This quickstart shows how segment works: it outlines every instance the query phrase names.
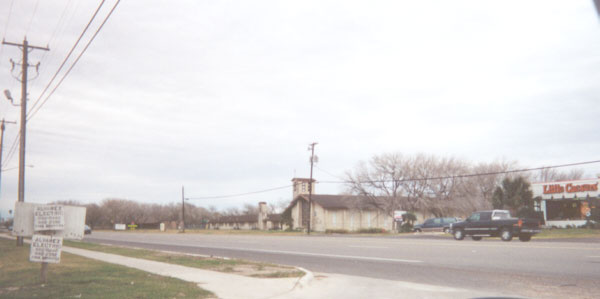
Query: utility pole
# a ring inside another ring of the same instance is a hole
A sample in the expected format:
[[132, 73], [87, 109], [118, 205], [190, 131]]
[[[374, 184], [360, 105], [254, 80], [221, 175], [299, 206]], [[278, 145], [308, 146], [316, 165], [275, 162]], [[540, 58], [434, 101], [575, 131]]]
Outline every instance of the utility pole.
[[315, 161], [314, 150], [315, 145], [319, 144], [315, 142], [311, 143], [313, 144], [310, 144], [309, 150], [311, 150], [311, 159], [310, 157], [311, 166], [310, 171], [309, 188], [308, 213], [308, 217], [307, 234], [310, 234], [311, 226], [311, 218], [312, 220], [311, 214], [312, 196], [313, 176], [313, 165]]
[[[25, 37], [22, 45], [20, 44], [7, 42], [3, 40], [2, 44], [16, 46], [22, 48], [22, 77], [20, 81], [22, 85], [21, 94], [21, 101], [20, 138], [19, 167], [18, 202], [24, 202], [25, 180], [25, 158], [26, 136], [26, 127], [27, 105], [27, 73], [28, 69], [31, 65], [28, 64], [28, 53], [32, 50], [36, 49], [49, 51], [48, 47], [42, 47], [32, 46], [28, 44], [26, 37]], [[17, 237], [17, 246], [23, 246], [23, 237]], [[35, 67], [39, 67], [39, 62]]]
[[6, 121], [3, 119], [2, 119], [0, 127], [0, 192], [1, 190], [1, 180], [3, 155], [3, 147], [4, 143], [3, 142], [3, 137], [5, 129], [5, 123], [17, 124], [15, 123], [17, 122]]
[[185, 233], [185, 203], [184, 190], [184, 186], [182, 186], [182, 232]]

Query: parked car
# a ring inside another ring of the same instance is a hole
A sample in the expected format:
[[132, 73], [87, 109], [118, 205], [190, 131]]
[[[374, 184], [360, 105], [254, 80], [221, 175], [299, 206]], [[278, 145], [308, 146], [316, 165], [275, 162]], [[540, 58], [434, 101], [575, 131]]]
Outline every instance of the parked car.
[[540, 232], [539, 220], [535, 219], [512, 218], [508, 210], [494, 210], [490, 211], [480, 211], [474, 213], [464, 221], [453, 223], [450, 227], [455, 239], [462, 240], [465, 236], [470, 235], [474, 241], [480, 241], [484, 236], [489, 237], [500, 237], [504, 241], [511, 241], [513, 237], [518, 237], [520, 241], [529, 241], [533, 235]]
[[90, 228], [88, 225], [85, 225], [84, 232], [84, 234], [91, 234], [92, 232], [91, 226]]
[[413, 232], [427, 232], [436, 231], [441, 232], [448, 233], [450, 229], [450, 223], [454, 223], [459, 221], [459, 219], [454, 217], [449, 217], [447, 218], [431, 218], [426, 220], [420, 224], [416, 224], [413, 228]]

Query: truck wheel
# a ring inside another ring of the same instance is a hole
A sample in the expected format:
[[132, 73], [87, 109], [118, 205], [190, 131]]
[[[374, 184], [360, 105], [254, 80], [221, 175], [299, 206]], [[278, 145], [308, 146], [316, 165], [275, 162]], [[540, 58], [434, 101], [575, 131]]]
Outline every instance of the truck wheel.
[[525, 242], [530, 241], [531, 239], [531, 235], [520, 235], [519, 238], [520, 241]]
[[443, 232], [447, 234], [448, 232], [449, 234], [449, 228], [445, 228], [444, 227]]
[[472, 236], [472, 238], [474, 241], [478, 241], [482, 240], [482, 237], [480, 236]]
[[457, 240], [463, 240], [465, 236], [463, 231], [462, 229], [458, 229], [454, 231], [454, 239]]
[[415, 229], [414, 232], [418, 232], [418, 233], [422, 232], [421, 229]]
[[503, 228], [500, 234], [502, 241], [511, 241], [513, 237], [513, 235], [511, 229], [507, 228]]

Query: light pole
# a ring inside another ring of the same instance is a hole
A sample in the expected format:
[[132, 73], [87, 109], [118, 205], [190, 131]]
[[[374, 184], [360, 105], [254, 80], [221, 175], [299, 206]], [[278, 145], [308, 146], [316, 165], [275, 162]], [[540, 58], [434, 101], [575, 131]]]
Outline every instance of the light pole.
[[311, 212], [312, 199], [313, 171], [313, 166], [314, 162], [316, 162], [314, 154], [314, 148], [318, 143], [314, 142], [313, 143], [309, 145], [309, 150], [311, 150], [311, 156], [310, 160], [311, 166], [310, 170], [309, 189], [308, 211], [308, 219], [307, 230], [307, 234], [310, 234], [311, 226], [311, 221], [312, 217]]
[[186, 198], [184, 196], [184, 186], [182, 186], [182, 217], [181, 232], [185, 233], [185, 202]]

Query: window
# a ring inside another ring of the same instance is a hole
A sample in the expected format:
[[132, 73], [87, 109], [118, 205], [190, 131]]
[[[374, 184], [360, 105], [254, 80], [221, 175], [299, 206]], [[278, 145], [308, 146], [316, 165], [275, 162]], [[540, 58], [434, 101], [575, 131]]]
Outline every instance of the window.
[[480, 213], [475, 213], [471, 215], [468, 219], [471, 221], [479, 221], [480, 217]]
[[504, 211], [500, 212], [499, 213], [498, 211], [494, 213], [493, 220], [508, 219], [510, 218], [510, 214], [509, 213]]

